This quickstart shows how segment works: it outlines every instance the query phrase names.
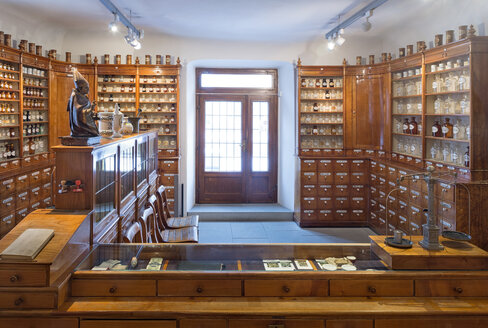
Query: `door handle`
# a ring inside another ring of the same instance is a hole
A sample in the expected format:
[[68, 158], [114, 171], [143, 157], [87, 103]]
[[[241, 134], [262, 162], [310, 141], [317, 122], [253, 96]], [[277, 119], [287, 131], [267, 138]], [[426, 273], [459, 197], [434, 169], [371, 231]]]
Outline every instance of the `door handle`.
[[240, 144], [241, 148], [245, 148], [247, 143], [246, 143], [245, 139], [241, 144], [241, 146]]

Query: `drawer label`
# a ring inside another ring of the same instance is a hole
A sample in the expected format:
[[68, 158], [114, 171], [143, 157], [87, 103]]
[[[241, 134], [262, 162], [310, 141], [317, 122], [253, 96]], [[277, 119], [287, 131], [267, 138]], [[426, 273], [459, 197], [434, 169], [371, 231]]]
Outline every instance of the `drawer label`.
[[18, 179], [19, 181], [24, 180], [25, 180], [29, 177], [26, 175], [22, 175], [24, 176], [19, 176]]
[[396, 171], [396, 169], [392, 167], [389, 167], [389, 171], [394, 172]]
[[20, 198], [22, 198], [28, 195], [28, 193], [26, 192], [24, 192], [20, 194], [17, 196]]
[[389, 185], [393, 187], [397, 186], [396, 185], [396, 183], [394, 182], [389, 181]]
[[399, 204], [404, 207], [408, 206], [406, 205], [408, 204], [403, 201], [399, 200]]
[[402, 175], [407, 175], [407, 172], [405, 171], [399, 170], [398, 172]]
[[349, 212], [346, 210], [337, 210], [336, 213], [342, 214], [346, 214]]
[[385, 169], [386, 167], [387, 166], [383, 164], [379, 164], [379, 167]]
[[366, 150], [365, 152], [370, 155], [374, 153], [374, 150]]
[[363, 164], [364, 162], [364, 160], [353, 160], [352, 163], [357, 164]]
[[364, 185], [352, 185], [353, 188], [364, 188]]
[[47, 168], [42, 171], [45, 173], [49, 173], [51, 170], [51, 168]]
[[315, 210], [305, 210], [302, 212], [310, 214], [315, 212], [313, 211]]
[[320, 188], [327, 189], [329, 189], [333, 186], [329, 185], [320, 185]]
[[320, 163], [325, 164], [330, 164], [331, 162], [331, 160], [320, 160]]
[[31, 191], [31, 192], [35, 193], [39, 191], [40, 189], [40, 187], [35, 187], [37, 188], [33, 188]]
[[331, 173], [322, 173], [324, 172], [320, 173], [321, 176], [331, 176]]
[[13, 184], [11, 183], [13, 183], [13, 179], [8, 179], [10, 180], [5, 180], [3, 181], [3, 185]]
[[407, 190], [407, 188], [403, 186], [399, 186], [399, 189], [404, 192], [408, 191]]
[[313, 172], [305, 172], [304, 175], [307, 176], [313, 176], [316, 174]]
[[443, 223], [443, 225], [449, 228], [452, 228], [452, 225], [449, 223], [445, 221], [441, 222]]
[[385, 155], [385, 152], [383, 151], [378, 151], [378, 155]]
[[36, 176], [40, 174], [40, 172], [38, 171], [31, 173], [31, 176], [35, 177]]
[[362, 201], [365, 199], [362, 197], [353, 197], [352, 200], [355, 201]]
[[44, 187], [42, 188], [47, 189], [51, 187], [51, 183], [47, 183], [42, 186]]
[[420, 211], [421, 210], [413, 206], [410, 206], [413, 211], [419, 213]]
[[315, 160], [305, 160], [302, 162], [309, 164], [314, 164], [315, 162]]
[[320, 210], [320, 213], [323, 214], [329, 214], [333, 211], [329, 210]]
[[400, 215], [398, 218], [399, 218], [399, 220], [405, 223], [407, 220], [406, 218]]
[[304, 200], [308, 201], [312, 201], [316, 199], [312, 197], [305, 197]]
[[41, 206], [40, 205], [40, 203], [38, 202], [34, 204], [33, 203], [32, 208], [34, 208]]
[[13, 215], [10, 215], [4, 218], [2, 218], [2, 221], [9, 224], [12, 223]]
[[382, 191], [379, 191], [379, 195], [382, 197], [386, 197], [386, 193]]
[[356, 214], [362, 214], [365, 212], [362, 210], [353, 210], [352, 212]]
[[388, 210], [389, 214], [394, 216], [395, 215], [397, 214], [392, 210]]
[[441, 201], [440, 203], [442, 207], [448, 208], [451, 209], [452, 207], [452, 205], [448, 203]]
[[382, 218], [380, 216], [379, 221], [383, 224], [385, 224], [387, 222]]
[[17, 212], [17, 213], [21, 215], [24, 215], [24, 213], [27, 213], [27, 209], [23, 209]]
[[320, 198], [321, 201], [329, 201], [332, 199], [328, 197], [324, 197], [326, 198]]
[[173, 164], [176, 162], [174, 161], [165, 161], [162, 163], [167, 164]]
[[336, 160], [336, 163], [342, 164], [346, 164], [347, 162], [347, 160]]
[[315, 185], [304, 185], [304, 188], [315, 188]]
[[395, 197], [390, 195], [388, 198], [389, 200], [394, 201], [397, 199]]
[[420, 196], [420, 193], [414, 190], [411, 190], [411, 194], [416, 196]]
[[352, 173], [353, 176], [362, 176], [365, 174], [363, 173]]
[[13, 202], [13, 197], [9, 197], [9, 198], [3, 200], [2, 203], [5, 204]]
[[444, 183], [440, 183], [440, 186], [444, 188], [445, 189], [451, 189], [451, 185]]
[[363, 151], [360, 149], [354, 149], [353, 152], [356, 153], [360, 153]]
[[345, 197], [339, 197], [337, 198], [336, 199], [336, 200], [343, 201], [347, 201], [347, 198]]
[[372, 206], [375, 206], [377, 203], [375, 200], [371, 199], [370, 202]]
[[419, 229], [419, 225], [415, 224], [417, 223], [411, 222], [411, 224], [410, 222], [411, 226], [416, 227], [414, 228]]
[[349, 187], [346, 185], [337, 185], [336, 187], [339, 189], [346, 189]]

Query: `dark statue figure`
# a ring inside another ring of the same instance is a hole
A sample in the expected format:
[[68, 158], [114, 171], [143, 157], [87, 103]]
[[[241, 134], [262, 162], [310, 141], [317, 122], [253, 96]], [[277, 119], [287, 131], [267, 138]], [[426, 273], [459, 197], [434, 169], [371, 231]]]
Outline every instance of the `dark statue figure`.
[[73, 67], [73, 77], [75, 86], [70, 97], [67, 108], [69, 112], [69, 117], [71, 132], [71, 137], [99, 137], [99, 132], [94, 119], [94, 110], [96, 103], [91, 103], [88, 97], [89, 89], [88, 81]]

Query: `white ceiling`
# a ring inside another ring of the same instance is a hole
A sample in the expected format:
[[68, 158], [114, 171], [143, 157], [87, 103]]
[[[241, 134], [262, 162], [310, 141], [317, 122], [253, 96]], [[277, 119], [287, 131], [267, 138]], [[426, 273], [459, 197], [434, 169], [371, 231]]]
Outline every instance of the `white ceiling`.
[[[132, 20], [138, 28], [143, 28], [147, 35], [154, 33], [163, 33], [177, 36], [216, 39], [263, 41], [283, 41], [288, 42], [308, 40], [324, 34], [332, 27], [331, 22], [340, 14], [349, 9], [360, 7], [370, 1], [364, 0], [159, 0], [112, 0], [117, 7], [128, 12], [129, 8], [137, 16]], [[106, 28], [112, 17], [109, 11], [97, 0], [0, 0], [3, 13], [14, 12], [34, 23], [50, 24], [60, 28], [96, 32]], [[396, 24], [401, 24], [422, 11], [422, 7], [431, 5], [435, 0], [389, 0], [386, 4], [375, 10], [372, 20], [373, 28], [368, 35], [372, 36], [385, 31]], [[347, 34], [362, 33], [359, 21], [347, 30]]]

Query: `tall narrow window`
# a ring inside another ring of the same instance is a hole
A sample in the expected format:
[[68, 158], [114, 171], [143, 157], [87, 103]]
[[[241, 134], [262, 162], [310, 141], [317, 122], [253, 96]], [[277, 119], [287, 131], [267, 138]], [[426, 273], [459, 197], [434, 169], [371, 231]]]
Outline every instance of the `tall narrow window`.
[[260, 101], [258, 102], [253, 102], [252, 106], [252, 170], [255, 172], [264, 172], [268, 171], [269, 163], [269, 157], [268, 152], [269, 142], [269, 102]]

